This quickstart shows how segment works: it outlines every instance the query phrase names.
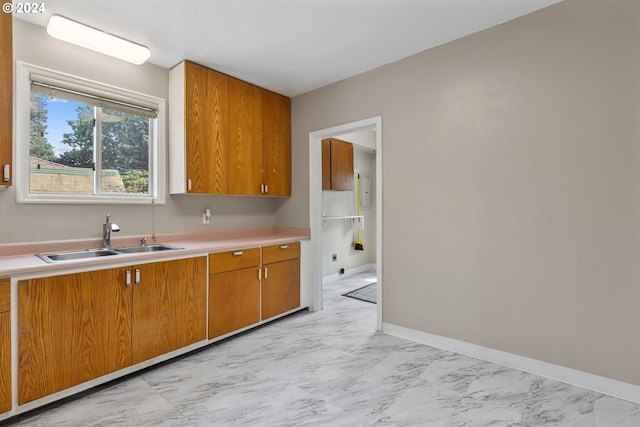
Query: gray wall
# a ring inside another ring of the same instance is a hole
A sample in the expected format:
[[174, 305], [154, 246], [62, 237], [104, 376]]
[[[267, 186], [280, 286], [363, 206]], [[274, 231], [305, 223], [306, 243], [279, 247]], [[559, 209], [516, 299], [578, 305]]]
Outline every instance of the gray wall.
[[383, 123], [383, 274], [385, 322], [482, 345], [640, 385], [640, 139], [640, 3], [636, 0], [568, 0], [543, 10], [293, 99], [293, 167], [294, 197], [279, 208], [276, 223], [309, 226], [308, 132], [380, 115]]
[[[260, 199], [247, 197], [186, 195], [167, 196], [167, 203], [163, 205], [148, 206], [132, 205], [86, 205], [16, 204], [15, 188], [0, 190], [0, 244], [33, 241], [76, 239], [100, 237], [105, 213], [111, 213], [114, 221], [122, 228], [118, 236], [139, 236], [160, 233], [250, 227], [272, 226], [278, 200], [271, 198]], [[14, 59], [122, 88], [166, 99], [168, 98], [168, 82], [169, 70], [149, 64], [136, 66], [59, 41], [48, 36], [44, 28], [14, 18]], [[202, 213], [205, 208], [210, 208], [213, 215], [210, 225], [202, 225]], [[29, 143], [27, 141], [15, 141], [16, 145]], [[14, 171], [24, 166], [15, 164]]]

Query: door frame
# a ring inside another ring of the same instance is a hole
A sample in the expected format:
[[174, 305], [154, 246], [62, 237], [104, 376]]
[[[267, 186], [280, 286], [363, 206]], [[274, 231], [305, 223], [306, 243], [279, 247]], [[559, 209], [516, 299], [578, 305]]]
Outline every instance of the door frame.
[[376, 135], [376, 234], [377, 304], [377, 330], [382, 331], [383, 276], [382, 257], [383, 206], [382, 163], [382, 116], [378, 116], [311, 132], [309, 134], [309, 164], [310, 208], [312, 275], [312, 288], [310, 310], [315, 311], [323, 310], [322, 257], [322, 151], [321, 143], [322, 139], [364, 131], [374, 130]]

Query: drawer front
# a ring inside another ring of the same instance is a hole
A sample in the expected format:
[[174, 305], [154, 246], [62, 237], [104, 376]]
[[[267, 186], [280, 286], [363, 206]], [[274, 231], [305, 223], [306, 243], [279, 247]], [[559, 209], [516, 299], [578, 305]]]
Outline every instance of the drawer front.
[[213, 253], [209, 255], [209, 273], [212, 274], [222, 272], [235, 270], [252, 267], [256, 267], [260, 265], [260, 248], [253, 248], [249, 249], [243, 249], [232, 251], [217, 253]]
[[300, 257], [300, 242], [296, 242], [292, 243], [289, 243], [263, 247], [263, 264], [267, 264], [298, 258]]
[[0, 313], [10, 311], [10, 279], [0, 279]]

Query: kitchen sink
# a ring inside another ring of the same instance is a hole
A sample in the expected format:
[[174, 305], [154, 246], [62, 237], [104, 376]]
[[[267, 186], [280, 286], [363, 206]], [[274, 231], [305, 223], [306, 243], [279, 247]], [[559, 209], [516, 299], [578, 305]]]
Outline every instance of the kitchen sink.
[[74, 251], [39, 254], [35, 255], [46, 262], [51, 263], [101, 257], [106, 256], [110, 256], [122, 254], [147, 253], [161, 251], [184, 249], [182, 248], [169, 245], [157, 244], [151, 245], [143, 245], [127, 247], [105, 248], [90, 249]]
[[118, 255], [120, 253], [110, 249], [102, 248], [97, 249], [90, 249], [78, 251], [61, 252], [42, 254], [35, 254], [44, 261], [50, 263], [52, 262], [67, 261], [100, 257]]
[[182, 248], [169, 245], [157, 244], [153, 244], [151, 245], [143, 245], [127, 247], [120, 247], [112, 248], [112, 250], [121, 253], [142, 253], [160, 251], [184, 249]]

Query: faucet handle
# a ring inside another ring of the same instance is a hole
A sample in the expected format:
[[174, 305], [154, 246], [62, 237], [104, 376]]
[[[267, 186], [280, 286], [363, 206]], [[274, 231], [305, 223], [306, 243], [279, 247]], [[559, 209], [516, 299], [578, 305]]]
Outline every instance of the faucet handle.
[[140, 242], [140, 246], [145, 246], [147, 245], [146, 241], [147, 241], [146, 237], [145, 237], [141, 239]]

